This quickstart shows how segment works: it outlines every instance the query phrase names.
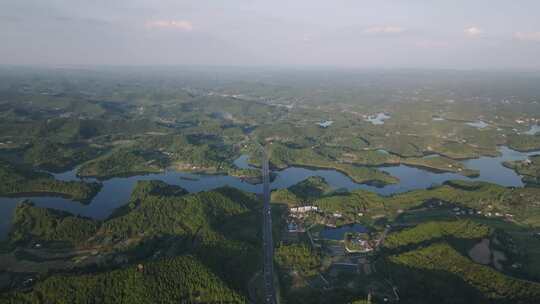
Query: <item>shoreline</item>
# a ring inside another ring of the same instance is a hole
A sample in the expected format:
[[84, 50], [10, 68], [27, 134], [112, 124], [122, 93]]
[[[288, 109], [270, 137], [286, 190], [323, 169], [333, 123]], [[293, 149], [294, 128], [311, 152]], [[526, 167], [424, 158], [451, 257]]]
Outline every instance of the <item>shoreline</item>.
[[16, 193], [0, 194], [0, 197], [11, 198], [22, 198], [29, 197], [27, 198], [38, 197], [56, 197], [65, 199], [80, 203], [84, 205], [89, 205], [93, 199], [101, 190], [95, 193], [90, 197], [82, 200], [78, 199], [75, 199], [72, 195], [64, 193], [57, 192], [37, 191], [33, 191]]

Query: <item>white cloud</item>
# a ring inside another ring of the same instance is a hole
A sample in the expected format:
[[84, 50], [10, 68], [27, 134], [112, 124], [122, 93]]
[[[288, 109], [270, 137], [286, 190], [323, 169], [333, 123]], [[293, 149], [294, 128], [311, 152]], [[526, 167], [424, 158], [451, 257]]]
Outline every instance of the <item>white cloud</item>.
[[149, 28], [164, 28], [175, 29], [188, 32], [193, 30], [193, 25], [190, 21], [182, 20], [153, 20], [155, 21], [150, 21], [146, 23], [146, 27]]
[[437, 48], [446, 48], [450, 46], [450, 43], [446, 41], [442, 41], [424, 40], [420, 40], [422, 41], [418, 41], [415, 45], [420, 48], [426, 48], [430, 49]]
[[302, 41], [307, 43], [312, 41], [312, 37], [309, 35], [305, 35], [302, 37]]
[[516, 32], [514, 35], [515, 38], [519, 40], [526, 41], [531, 41], [540, 42], [540, 32]]
[[474, 26], [467, 28], [464, 31], [465, 35], [469, 36], [470, 37], [478, 37], [484, 34], [486, 32], [482, 29]]
[[375, 26], [373, 27], [369, 27], [365, 29], [364, 28], [364, 33], [369, 34], [399, 34], [404, 32], [405, 30], [404, 28], [397, 26]]

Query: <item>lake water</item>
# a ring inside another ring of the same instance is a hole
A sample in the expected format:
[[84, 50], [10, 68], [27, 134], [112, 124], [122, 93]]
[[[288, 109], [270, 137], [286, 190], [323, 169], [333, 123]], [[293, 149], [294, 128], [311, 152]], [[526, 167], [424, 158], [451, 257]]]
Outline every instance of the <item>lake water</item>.
[[466, 125], [478, 128], [478, 129], [482, 129], [487, 127], [489, 125], [483, 121], [479, 120], [480, 121], [473, 122], [469, 122], [465, 123]]
[[334, 228], [328, 227], [326, 227], [320, 232], [319, 237], [323, 239], [336, 240], [340, 241], [344, 239], [345, 233], [351, 232], [360, 233], [365, 233], [369, 231], [363, 226], [359, 224], [352, 224], [350, 225], [345, 225]]
[[318, 125], [323, 128], [326, 128], [332, 125], [333, 123], [333, 121], [329, 120], [331, 121], [326, 121], [317, 123], [317, 125]]
[[[349, 177], [335, 170], [315, 169], [292, 167], [273, 172], [275, 177], [271, 184], [271, 189], [281, 189], [289, 187], [312, 176], [321, 176], [335, 189], [345, 189], [349, 190], [362, 189], [375, 192], [382, 195], [389, 195], [419, 189], [423, 189], [451, 180], [470, 180], [485, 181], [507, 186], [521, 187], [523, 184], [519, 175], [502, 165], [502, 161], [522, 160], [537, 152], [521, 153], [505, 147], [500, 147], [500, 157], [483, 157], [476, 159], [464, 161], [465, 166], [479, 171], [481, 176], [474, 178], [469, 178], [455, 173], [436, 173], [425, 170], [404, 165], [378, 168], [400, 179], [400, 183], [381, 187], [377, 187], [353, 182]], [[105, 219], [117, 208], [128, 202], [131, 192], [138, 180], [160, 180], [170, 184], [181, 186], [190, 192], [197, 192], [225, 186], [229, 186], [253, 193], [260, 193], [263, 187], [259, 184], [254, 185], [235, 177], [222, 175], [206, 175], [186, 173], [171, 171], [166, 171], [162, 173], [125, 177], [112, 178], [103, 182], [103, 188], [90, 203], [86, 205], [63, 198], [53, 197], [29, 197], [37, 206], [58, 209], [81, 215], [98, 219]], [[0, 238], [5, 237], [11, 225], [11, 219], [16, 203], [27, 198], [12, 198], [0, 197]], [[53, 175], [60, 180], [80, 180], [76, 175], [76, 169], [70, 171]], [[248, 155], [243, 155], [233, 162], [240, 168], [252, 168], [248, 163]], [[95, 179], [84, 179], [89, 182]]]
[[525, 134], [530, 135], [535, 135], [539, 133], [540, 133], [540, 125], [532, 125], [528, 131], [526, 132], [525, 133]]
[[389, 155], [391, 154], [387, 151], [383, 149], [377, 149], [379, 150], [375, 150], [379, 153], [385, 155]]
[[388, 119], [391, 117], [385, 113], [379, 113], [376, 115], [371, 115], [365, 120], [375, 125], [380, 125], [384, 124], [384, 120]]

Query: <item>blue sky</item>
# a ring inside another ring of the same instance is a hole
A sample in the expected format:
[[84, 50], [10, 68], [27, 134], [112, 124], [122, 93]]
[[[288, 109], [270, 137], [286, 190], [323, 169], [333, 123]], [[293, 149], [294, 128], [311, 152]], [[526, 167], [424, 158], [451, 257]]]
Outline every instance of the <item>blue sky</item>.
[[447, 68], [468, 69], [500, 69], [513, 68], [540, 69], [540, 0], [507, 1], [497, 0], [446, 1], [410, 0], [315, 0], [273, 1], [247, 0], [208, 1], [162, 0], [0, 0], [0, 64], [53, 64], [174, 65], [180, 64], [302, 66]]

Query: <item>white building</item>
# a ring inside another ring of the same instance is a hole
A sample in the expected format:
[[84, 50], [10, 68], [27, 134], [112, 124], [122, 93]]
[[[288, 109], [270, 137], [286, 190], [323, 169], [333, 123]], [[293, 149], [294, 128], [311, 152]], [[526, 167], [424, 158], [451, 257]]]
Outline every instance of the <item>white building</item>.
[[316, 206], [304, 206], [300, 207], [296, 207], [290, 208], [290, 212], [293, 213], [304, 213], [312, 211], [318, 211], [318, 207]]

